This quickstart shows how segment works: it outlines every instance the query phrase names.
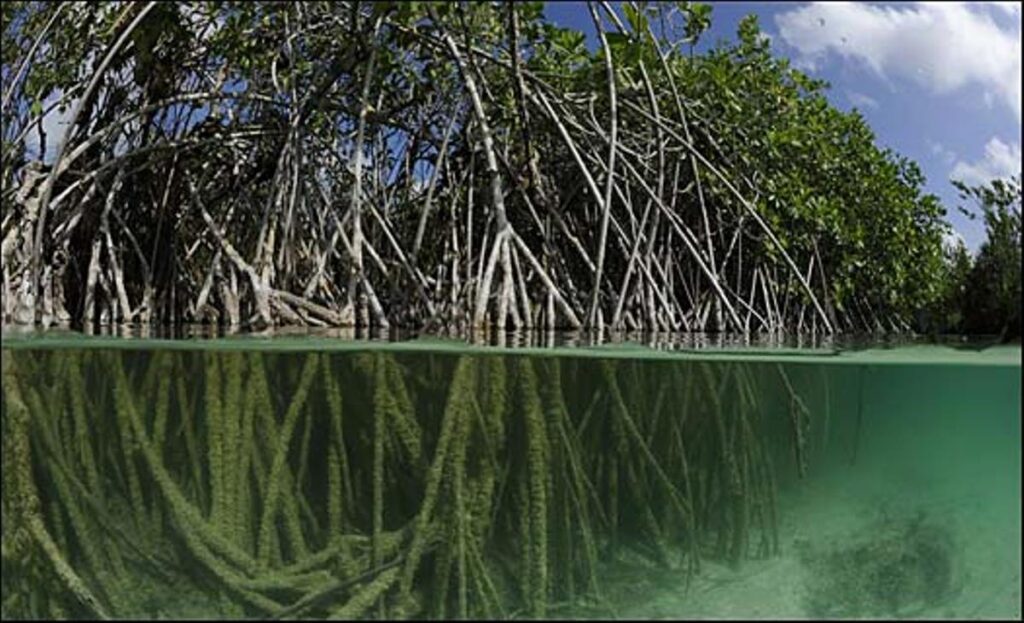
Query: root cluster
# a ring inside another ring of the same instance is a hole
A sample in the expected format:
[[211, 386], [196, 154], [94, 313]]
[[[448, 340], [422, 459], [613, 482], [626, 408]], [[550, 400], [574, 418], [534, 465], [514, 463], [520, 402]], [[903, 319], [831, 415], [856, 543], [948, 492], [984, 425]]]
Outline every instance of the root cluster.
[[773, 368], [730, 363], [603, 360], [500, 355], [265, 353], [15, 349], [3, 354], [3, 616], [87, 616], [91, 617], [232, 616], [275, 618], [546, 617], [559, 603], [602, 603], [602, 564], [624, 552], [691, 577], [708, 557], [733, 561], [770, 554], [778, 548], [774, 503], [775, 463], [793, 455], [790, 448], [773, 448], [765, 427], [792, 424], [784, 409], [775, 423], [758, 399], [780, 382]]

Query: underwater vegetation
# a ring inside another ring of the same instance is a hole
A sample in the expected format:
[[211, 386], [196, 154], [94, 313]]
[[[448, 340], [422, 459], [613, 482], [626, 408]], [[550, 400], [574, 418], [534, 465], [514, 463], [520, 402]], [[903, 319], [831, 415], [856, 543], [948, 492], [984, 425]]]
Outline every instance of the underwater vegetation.
[[775, 498], [778, 476], [806, 471], [812, 410], [783, 366], [722, 362], [641, 361], [521, 356], [364, 352], [343, 354], [81, 349], [41, 351], [5, 350], [2, 371], [2, 616], [7, 617], [115, 618], [212, 617], [281, 618], [542, 618], [574, 604], [605, 607], [601, 565], [625, 552], [656, 568], [671, 568], [692, 577], [707, 559], [739, 565], [746, 558], [771, 556], [779, 547]]

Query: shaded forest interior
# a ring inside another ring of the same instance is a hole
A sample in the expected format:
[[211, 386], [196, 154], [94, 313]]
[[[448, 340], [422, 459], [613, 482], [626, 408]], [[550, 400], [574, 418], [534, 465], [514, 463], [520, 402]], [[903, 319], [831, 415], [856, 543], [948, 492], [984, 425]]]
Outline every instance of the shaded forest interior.
[[[964, 198], [982, 209], [989, 237], [976, 258], [943, 244], [946, 208], [925, 191], [918, 165], [877, 144], [861, 114], [840, 112], [824, 99], [826, 86], [773, 55], [753, 16], [742, 20], [735, 38], [698, 55], [692, 49], [710, 24], [711, 8], [697, 3], [585, 3], [602, 45], [588, 51], [583, 33], [555, 26], [544, 18], [542, 3], [193, 2], [91, 3], [4, 2], [3, 15], [2, 265], [5, 324], [211, 323], [240, 329], [279, 326], [598, 328], [669, 331], [944, 331], [1020, 335], [1020, 178], [962, 190]], [[42, 121], [58, 114], [68, 122], [48, 136]]]

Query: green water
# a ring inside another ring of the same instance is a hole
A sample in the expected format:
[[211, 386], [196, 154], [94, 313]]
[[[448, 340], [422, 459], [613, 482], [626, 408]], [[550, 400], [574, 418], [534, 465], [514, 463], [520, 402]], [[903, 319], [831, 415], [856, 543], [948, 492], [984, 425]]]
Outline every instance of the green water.
[[655, 350], [633, 346], [499, 349], [437, 340], [390, 343], [289, 339], [153, 340], [37, 338], [4, 340], [2, 618], [193, 617], [537, 618], [848, 617], [1000, 618], [1021, 616], [1020, 347], [976, 351], [924, 346], [870, 350]]

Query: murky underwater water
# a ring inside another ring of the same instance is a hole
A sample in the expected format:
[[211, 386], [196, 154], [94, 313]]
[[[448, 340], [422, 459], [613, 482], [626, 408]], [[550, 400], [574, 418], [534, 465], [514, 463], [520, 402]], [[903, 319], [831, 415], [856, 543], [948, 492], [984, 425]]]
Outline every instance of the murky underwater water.
[[1020, 349], [998, 358], [979, 354], [844, 357], [648, 356], [640, 352], [579, 356], [566, 349], [540, 354], [511, 350], [354, 348], [340, 351], [158, 348], [151, 344], [127, 348], [17, 346], [3, 350], [2, 618], [239, 618], [610, 618], [858, 618], [862, 617], [993, 618], [1021, 616]]

